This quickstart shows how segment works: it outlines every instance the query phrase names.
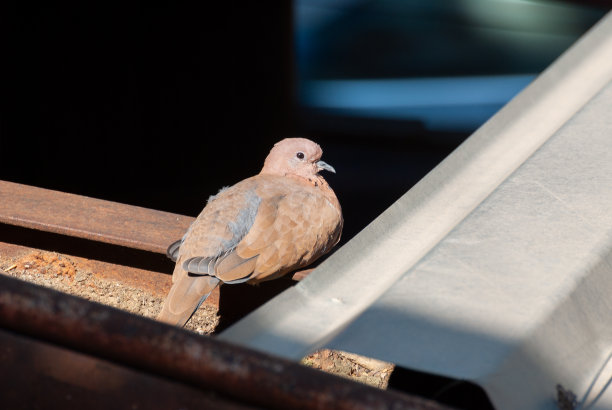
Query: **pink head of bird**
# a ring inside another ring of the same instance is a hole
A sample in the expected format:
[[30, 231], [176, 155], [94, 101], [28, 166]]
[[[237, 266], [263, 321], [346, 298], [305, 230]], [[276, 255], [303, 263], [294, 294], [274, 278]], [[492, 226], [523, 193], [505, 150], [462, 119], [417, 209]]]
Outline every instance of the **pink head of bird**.
[[289, 175], [294, 175], [309, 179], [317, 175], [320, 171], [325, 170], [335, 173], [335, 169], [330, 165], [321, 160], [322, 150], [320, 146], [313, 141], [303, 138], [287, 138], [276, 143], [266, 158], [264, 165], [261, 171], [262, 174]]

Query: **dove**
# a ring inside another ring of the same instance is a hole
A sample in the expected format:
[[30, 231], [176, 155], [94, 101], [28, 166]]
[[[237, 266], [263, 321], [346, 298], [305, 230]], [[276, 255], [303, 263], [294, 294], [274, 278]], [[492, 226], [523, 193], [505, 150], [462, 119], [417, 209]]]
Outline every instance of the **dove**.
[[167, 253], [176, 263], [172, 278], [172, 285], [158, 317], [159, 321], [183, 327], [199, 307], [219, 284], [258, 283], [276, 278], [310, 264], [332, 249], [339, 241], [343, 225], [342, 211], [336, 195], [319, 172], [324, 170], [336, 173], [334, 168], [321, 160], [322, 150], [315, 142], [302, 138], [286, 138], [275, 144], [266, 158], [259, 174], [243, 180], [232, 186], [223, 188], [209, 199], [205, 207], [180, 240], [169, 246]]

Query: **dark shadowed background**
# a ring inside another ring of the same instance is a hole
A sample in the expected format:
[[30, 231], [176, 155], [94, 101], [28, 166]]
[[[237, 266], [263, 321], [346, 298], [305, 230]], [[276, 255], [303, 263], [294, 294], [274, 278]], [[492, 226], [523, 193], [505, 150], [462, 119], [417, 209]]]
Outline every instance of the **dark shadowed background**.
[[257, 172], [273, 143], [285, 136], [305, 136], [322, 144], [325, 160], [336, 167], [338, 175], [327, 175], [344, 208], [346, 223], [344, 240], [349, 239], [401, 195], [562, 52], [603, 14], [604, 9], [571, 3], [490, 1], [433, 2], [340, 0], [305, 0], [248, 3], [209, 2], [190, 6], [171, 2], [148, 5], [82, 2], [78, 4], [34, 6], [9, 9], [5, 16], [8, 29], [0, 144], [0, 175], [1, 179], [196, 216], [210, 194]]

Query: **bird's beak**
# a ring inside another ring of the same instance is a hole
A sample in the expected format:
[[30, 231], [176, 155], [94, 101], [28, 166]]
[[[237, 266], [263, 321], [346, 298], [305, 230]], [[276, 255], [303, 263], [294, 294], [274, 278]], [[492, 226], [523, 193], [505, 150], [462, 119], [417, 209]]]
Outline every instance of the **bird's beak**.
[[318, 171], [325, 170], [334, 173], [336, 173], [335, 169], [330, 165], [326, 163], [323, 161], [319, 161], [316, 163], [318, 170]]

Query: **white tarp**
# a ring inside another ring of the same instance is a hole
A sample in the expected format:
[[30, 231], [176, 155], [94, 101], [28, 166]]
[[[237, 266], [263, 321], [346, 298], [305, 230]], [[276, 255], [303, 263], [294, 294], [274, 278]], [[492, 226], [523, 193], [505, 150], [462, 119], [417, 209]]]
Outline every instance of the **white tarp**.
[[[410, 368], [475, 381], [486, 390], [497, 409], [554, 409], [557, 382], [582, 398], [590, 388], [591, 397], [597, 395], [601, 383], [590, 386], [612, 352], [612, 14], [610, 14], [402, 198], [304, 280], [222, 333], [219, 338], [296, 360], [316, 348], [326, 346], [388, 361]], [[612, 400], [606, 392], [593, 408], [612, 408]]]

